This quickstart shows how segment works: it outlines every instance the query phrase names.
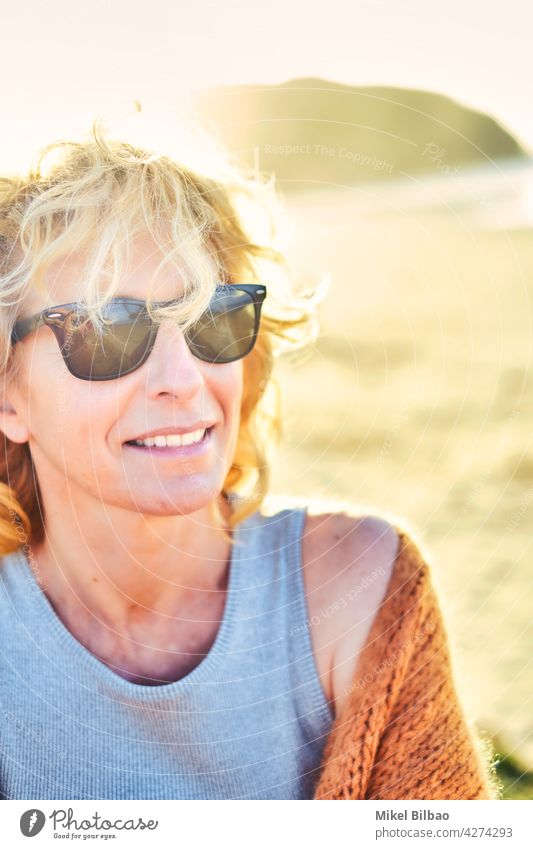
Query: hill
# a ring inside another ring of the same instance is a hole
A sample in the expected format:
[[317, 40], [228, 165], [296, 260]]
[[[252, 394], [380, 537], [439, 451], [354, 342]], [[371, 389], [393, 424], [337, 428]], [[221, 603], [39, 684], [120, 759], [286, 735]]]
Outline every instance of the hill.
[[457, 167], [488, 163], [496, 159], [529, 156], [517, 140], [491, 116], [469, 108], [444, 95], [426, 91], [387, 87], [355, 87], [313, 78], [289, 80], [279, 85], [225, 86], [207, 90], [197, 97], [195, 104], [198, 117], [213, 128], [227, 148], [245, 163], [258, 166], [265, 173], [275, 172], [279, 184], [291, 192], [320, 184], [345, 184], [376, 179], [389, 179], [426, 172], [454, 174]]

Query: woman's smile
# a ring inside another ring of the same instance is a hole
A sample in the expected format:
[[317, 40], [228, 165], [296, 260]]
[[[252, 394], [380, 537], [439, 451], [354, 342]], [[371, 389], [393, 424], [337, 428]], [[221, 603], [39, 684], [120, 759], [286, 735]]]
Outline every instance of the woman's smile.
[[166, 459], [197, 456], [205, 453], [208, 449], [209, 444], [211, 443], [214, 426], [204, 430], [201, 437], [199, 431], [195, 431], [195, 440], [189, 444], [171, 444], [177, 441], [172, 437], [178, 435], [169, 435], [167, 438], [161, 435], [150, 439], [142, 440], [134, 440], [124, 443], [124, 448], [134, 450], [137, 454]]

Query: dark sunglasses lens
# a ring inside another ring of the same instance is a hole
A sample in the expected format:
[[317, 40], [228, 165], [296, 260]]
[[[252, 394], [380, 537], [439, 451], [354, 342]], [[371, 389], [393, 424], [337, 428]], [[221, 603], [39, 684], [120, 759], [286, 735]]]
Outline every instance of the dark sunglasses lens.
[[[91, 380], [113, 379], [134, 370], [145, 362], [155, 338], [157, 326], [153, 325], [143, 305], [114, 301], [106, 305], [104, 312], [105, 324], [101, 331], [95, 328], [84, 312], [73, 312], [65, 321], [62, 351], [71, 371], [80, 378]], [[191, 352], [200, 359], [212, 363], [227, 363], [244, 357], [251, 351], [255, 343], [260, 313], [249, 293], [235, 287], [235, 291], [222, 290], [215, 293], [209, 308], [187, 332], [186, 336]]]
[[141, 364], [148, 353], [152, 337], [152, 327], [148, 314], [138, 305], [113, 302], [107, 305], [104, 311], [104, 317], [107, 325], [100, 331], [94, 327], [84, 314], [72, 313], [66, 322], [64, 351], [71, 369], [77, 375], [86, 379], [112, 379], [133, 370]]
[[226, 363], [245, 357], [252, 349], [256, 339], [256, 310], [251, 294], [237, 289], [233, 292], [226, 290], [221, 293], [216, 293], [208, 309], [187, 332], [187, 340], [192, 353], [200, 359], [213, 363]]

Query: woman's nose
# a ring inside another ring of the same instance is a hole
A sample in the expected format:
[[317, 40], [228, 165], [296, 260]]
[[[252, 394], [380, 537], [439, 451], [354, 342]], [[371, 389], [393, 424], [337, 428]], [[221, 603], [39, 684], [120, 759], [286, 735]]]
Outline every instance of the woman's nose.
[[193, 355], [189, 348], [182, 330], [172, 320], [167, 320], [160, 323], [154, 345], [146, 363], [147, 369], [146, 378], [148, 395], [156, 395], [166, 392], [185, 397], [193, 397], [202, 387], [204, 383], [203, 368], [207, 365]]

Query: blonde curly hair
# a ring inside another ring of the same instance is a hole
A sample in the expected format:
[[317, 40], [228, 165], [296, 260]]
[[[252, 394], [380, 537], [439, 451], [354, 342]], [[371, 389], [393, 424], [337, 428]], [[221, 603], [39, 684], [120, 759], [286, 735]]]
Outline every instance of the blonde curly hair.
[[[162, 250], [165, 260], [183, 272], [185, 298], [180, 304], [164, 309], [186, 328], [205, 310], [212, 295], [214, 271], [221, 282], [266, 282], [268, 295], [263, 307], [260, 331], [255, 347], [243, 362], [244, 385], [236, 450], [220, 494], [230, 502], [230, 528], [258, 509], [269, 490], [269, 452], [281, 435], [281, 397], [273, 369], [277, 354], [305, 347], [316, 339], [319, 328], [316, 309], [318, 288], [296, 297], [286, 259], [274, 246], [276, 197], [272, 178], [239, 168], [228, 158], [223, 176], [204, 174], [162, 154], [108, 137], [97, 121], [87, 141], [57, 141], [42, 148], [26, 175], [0, 176], [0, 368], [5, 383], [16, 379], [20, 362], [10, 337], [15, 323], [22, 313], [26, 296], [33, 288], [45, 293], [44, 274], [51, 263], [75, 251], [87, 258], [77, 294], [97, 326], [102, 319], [102, 307], [117, 291], [136, 233], [149, 233]], [[39, 486], [28, 443], [13, 443], [2, 433], [3, 449], [0, 461], [0, 557], [20, 547], [21, 541], [39, 542], [43, 539], [45, 518], [39, 494]], [[259, 242], [250, 236], [246, 216], [253, 209], [268, 213], [268, 237]], [[222, 527], [220, 508], [214, 501], [215, 514]]]

